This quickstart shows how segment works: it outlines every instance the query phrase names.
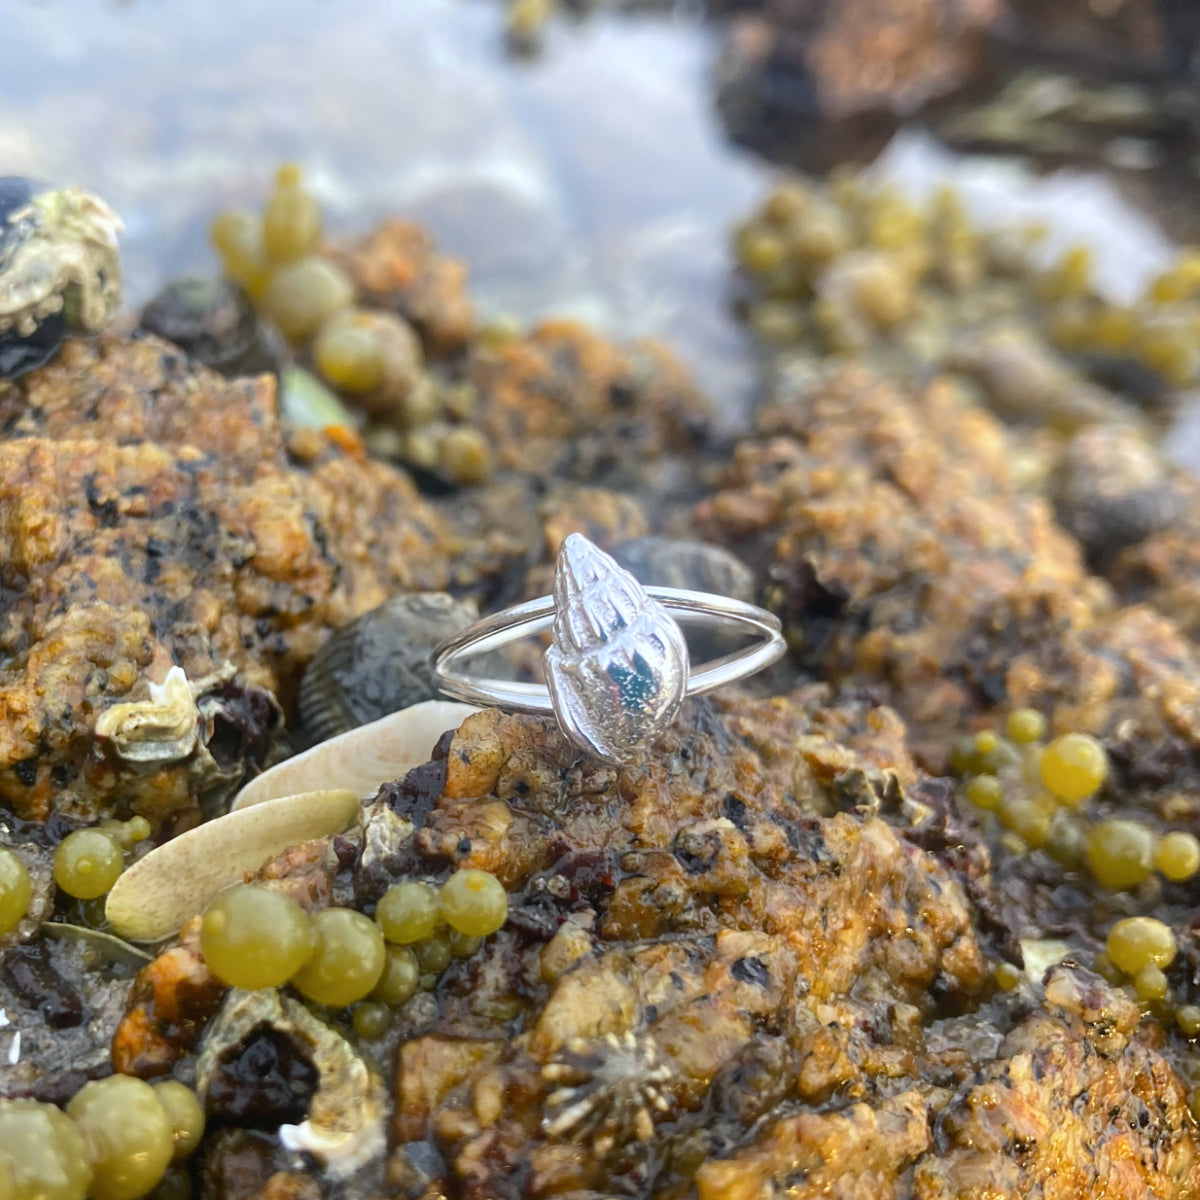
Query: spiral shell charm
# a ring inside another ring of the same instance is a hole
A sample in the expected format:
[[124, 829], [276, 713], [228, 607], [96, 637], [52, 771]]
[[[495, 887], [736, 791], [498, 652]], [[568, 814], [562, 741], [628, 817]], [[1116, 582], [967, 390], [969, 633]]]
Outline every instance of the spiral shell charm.
[[631, 574], [580, 534], [572, 534], [562, 543], [557, 560], [554, 593], [553, 643], [544, 656], [545, 673], [555, 713], [564, 732], [574, 743], [610, 763], [628, 762], [637, 750], [672, 723], [683, 701], [689, 673], [687, 644], [677, 623]]
[[[442, 693], [470, 703], [500, 707], [510, 711], [554, 715], [565, 736], [580, 749], [614, 765], [630, 762], [673, 722], [685, 696], [700, 695], [741, 680], [777, 661], [787, 650], [776, 615], [733, 596], [658, 585], [643, 587], [633, 575], [579, 534], [571, 534], [559, 550], [553, 594], [529, 600], [483, 618], [443, 641], [433, 653], [433, 672]], [[460, 666], [465, 661], [550, 630], [553, 644], [543, 655], [546, 684], [474, 674]], [[754, 641], [694, 668], [675, 616], [717, 633], [732, 632]]]

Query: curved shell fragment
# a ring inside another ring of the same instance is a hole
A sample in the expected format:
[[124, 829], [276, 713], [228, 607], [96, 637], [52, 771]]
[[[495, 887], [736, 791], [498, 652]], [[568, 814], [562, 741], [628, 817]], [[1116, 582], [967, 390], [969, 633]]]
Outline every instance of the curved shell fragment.
[[122, 875], [108, 895], [105, 909], [107, 920], [117, 934], [132, 941], [155, 942], [178, 931], [184, 922], [204, 909], [213, 897], [293, 845], [342, 832], [361, 814], [359, 795], [344, 788], [285, 796], [217, 818], [184, 833], [151, 851]]
[[332, 738], [268, 770], [243, 786], [231, 806], [235, 812], [303, 789], [348, 788], [364, 799], [372, 796], [383, 782], [395, 779], [429, 760], [434, 745], [445, 731], [456, 728], [479, 708], [461, 703], [435, 700], [422, 702]]
[[337, 1032], [319, 1020], [301, 1004], [271, 988], [251, 992], [233, 988], [216, 1020], [207, 1029], [197, 1065], [197, 1088], [205, 1096], [214, 1079], [222, 1055], [264, 1024], [288, 1036], [311, 1061], [318, 1074], [317, 1090], [312, 1097], [307, 1118], [299, 1124], [280, 1126], [279, 1138], [288, 1149], [313, 1154], [333, 1179], [345, 1179], [386, 1150], [384, 1123], [386, 1093], [380, 1076]]

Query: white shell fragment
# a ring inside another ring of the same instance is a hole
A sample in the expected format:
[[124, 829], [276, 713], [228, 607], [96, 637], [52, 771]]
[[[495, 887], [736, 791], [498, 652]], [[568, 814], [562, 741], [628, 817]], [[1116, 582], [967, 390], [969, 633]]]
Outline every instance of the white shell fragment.
[[209, 1089], [222, 1052], [239, 1043], [263, 1023], [289, 1036], [306, 1052], [318, 1074], [318, 1087], [311, 1100], [308, 1118], [299, 1124], [280, 1126], [279, 1138], [287, 1149], [312, 1154], [333, 1179], [345, 1179], [386, 1150], [384, 1125], [385, 1091], [381, 1078], [338, 1033], [312, 1015], [301, 1003], [283, 996], [275, 989], [253, 991], [231, 990], [219, 1015], [207, 1028], [197, 1067], [197, 1089], [203, 1097]]
[[570, 534], [560, 548], [555, 577], [553, 643], [544, 656], [546, 678], [560, 725], [574, 743], [610, 763], [624, 762], [672, 722], [682, 703], [688, 676], [688, 648], [680, 628], [661, 605], [616, 561], [581, 535]]
[[105, 907], [106, 919], [119, 936], [134, 941], [153, 942], [174, 934], [187, 919], [201, 912], [220, 891], [236, 883], [291, 846], [341, 832], [354, 822], [361, 812], [361, 801], [354, 791], [334, 789], [284, 796], [207, 822], [154, 849], [128, 869], [109, 892]]
[[398, 778], [427, 761], [439, 737], [448, 729], [455, 729], [479, 708], [455, 702], [433, 700], [419, 703], [325, 741], [259, 775], [240, 790], [231, 807], [236, 811], [297, 792], [331, 788], [348, 789], [363, 799], [372, 796], [383, 782]]
[[1040, 986], [1047, 971], [1053, 966], [1067, 958], [1071, 953], [1071, 947], [1065, 940], [1046, 938], [1044, 939], [1022, 939], [1020, 943], [1026, 977], [1036, 986]]

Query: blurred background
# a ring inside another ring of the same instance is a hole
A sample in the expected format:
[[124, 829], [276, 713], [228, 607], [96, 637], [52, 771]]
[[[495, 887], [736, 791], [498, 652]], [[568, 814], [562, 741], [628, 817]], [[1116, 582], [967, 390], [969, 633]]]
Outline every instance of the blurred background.
[[[754, 376], [752, 344], [730, 303], [729, 230], [762, 198], [781, 164], [816, 173], [885, 156], [882, 171], [921, 189], [951, 177], [988, 217], [1034, 213], [1051, 228], [1050, 247], [1085, 239], [1124, 304], [1173, 258], [1174, 245], [1195, 240], [1199, 117], [1193, 60], [1200, 15], [1190, 0], [844, 0], [712, 0], [706, 4], [545, 0], [269, 0], [188, 4], [165, 0], [0, 0], [0, 164], [7, 173], [82, 184], [108, 199], [124, 218], [128, 299], [137, 306], [179, 273], [213, 269], [206, 231], [214, 211], [260, 202], [280, 160], [298, 160], [333, 232], [360, 232], [383, 214], [403, 213], [429, 226], [444, 251], [467, 262], [479, 310], [523, 321], [550, 313], [577, 316], [614, 335], [659, 335], [675, 348], [726, 412], [741, 411]], [[996, 171], [996, 160], [1039, 173], [1068, 170], [1072, 186], [1034, 194], [1020, 173]]]

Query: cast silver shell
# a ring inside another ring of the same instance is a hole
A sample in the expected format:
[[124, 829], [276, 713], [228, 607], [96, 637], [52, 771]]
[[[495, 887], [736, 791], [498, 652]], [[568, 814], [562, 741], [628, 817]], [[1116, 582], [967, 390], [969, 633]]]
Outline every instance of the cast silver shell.
[[554, 594], [556, 610], [552, 630], [553, 643], [543, 656], [546, 678], [556, 714], [567, 736], [611, 764], [629, 761], [635, 752], [672, 723], [681, 706], [687, 684], [689, 667], [687, 644], [678, 625], [658, 602], [652, 599], [632, 575], [580, 534], [572, 534], [563, 541], [557, 560]]

